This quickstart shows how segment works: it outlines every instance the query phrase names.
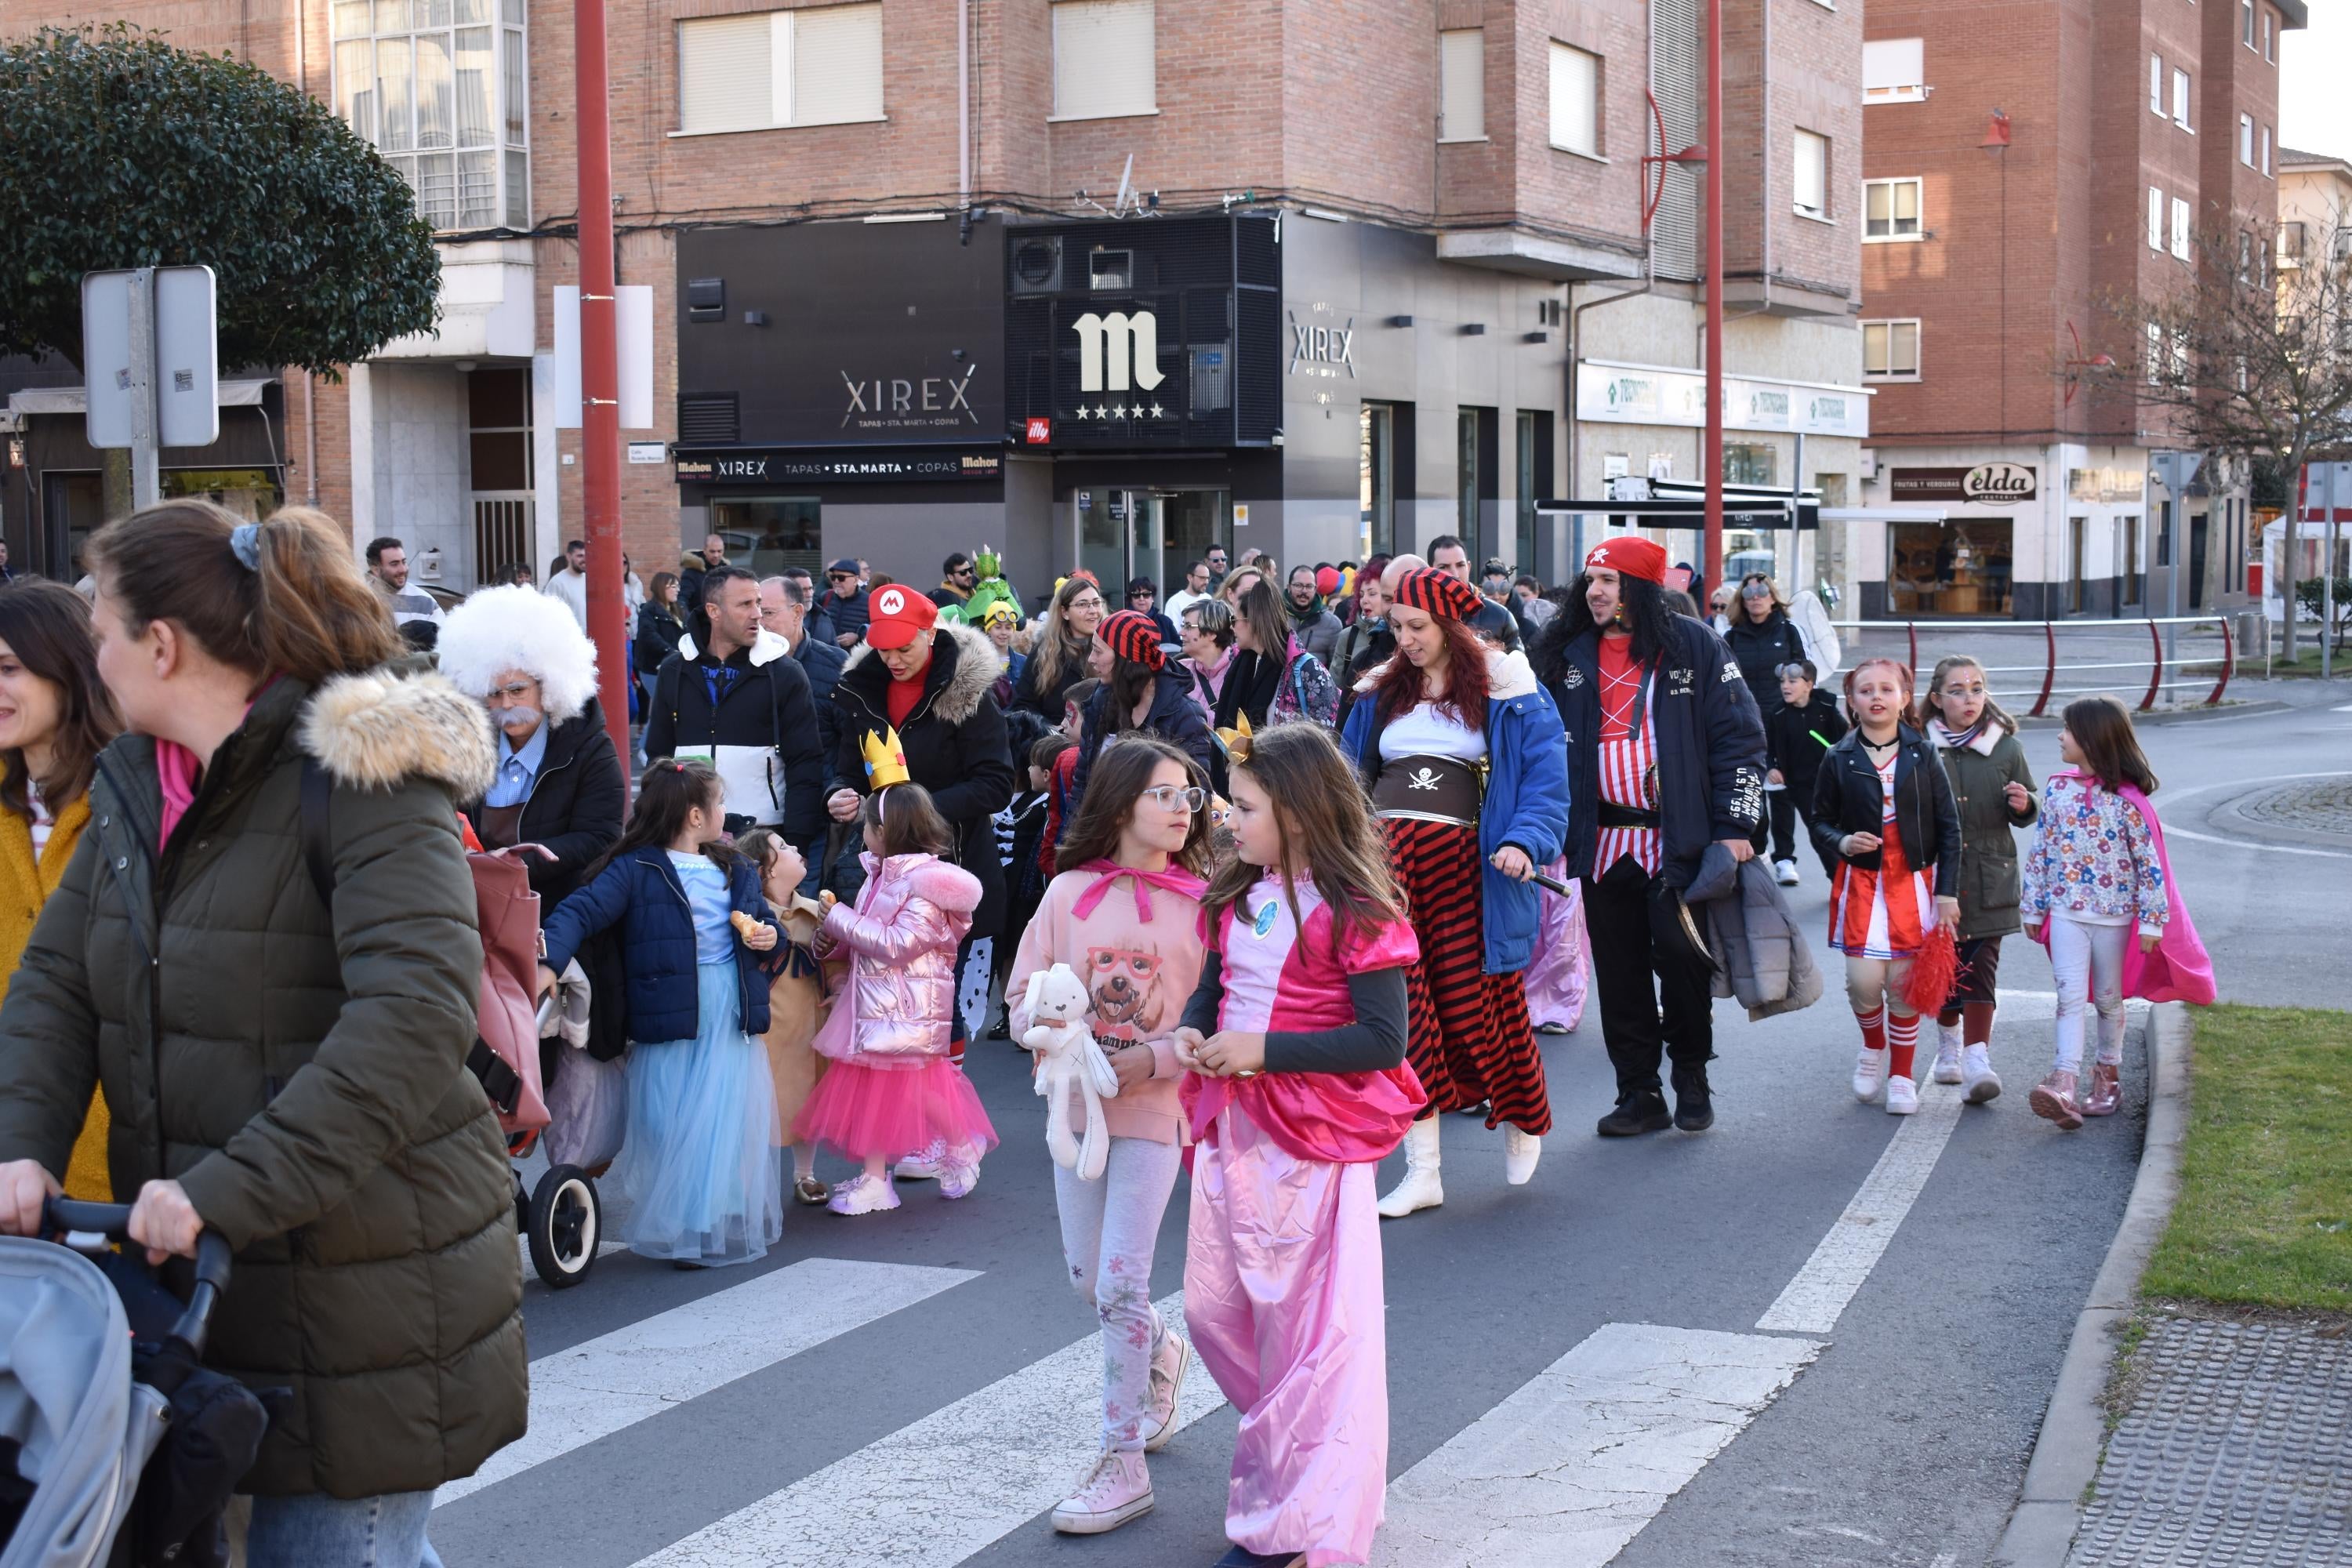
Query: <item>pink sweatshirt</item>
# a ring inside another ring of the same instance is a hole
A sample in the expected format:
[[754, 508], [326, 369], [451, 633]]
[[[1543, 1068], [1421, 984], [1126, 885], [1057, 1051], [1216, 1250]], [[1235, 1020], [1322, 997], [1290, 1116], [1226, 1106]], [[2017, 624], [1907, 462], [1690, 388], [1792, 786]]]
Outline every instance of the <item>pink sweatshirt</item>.
[[[1171, 1038], [1199, 977], [1202, 960], [1200, 881], [1177, 869], [1147, 879], [1101, 860], [1055, 877], [1024, 933], [1006, 984], [1011, 1035], [1017, 1044], [1033, 1023], [1024, 1003], [1031, 973], [1062, 962], [1080, 976], [1094, 998], [1087, 1021], [1108, 1054], [1123, 1042], [1137, 1042], [1152, 1055], [1153, 1078], [1103, 1103], [1108, 1135], [1181, 1144], [1189, 1141], [1177, 1095], [1183, 1072], [1176, 1061]], [[1082, 1132], [1085, 1123], [1082, 1098], [1072, 1093], [1072, 1125]]]

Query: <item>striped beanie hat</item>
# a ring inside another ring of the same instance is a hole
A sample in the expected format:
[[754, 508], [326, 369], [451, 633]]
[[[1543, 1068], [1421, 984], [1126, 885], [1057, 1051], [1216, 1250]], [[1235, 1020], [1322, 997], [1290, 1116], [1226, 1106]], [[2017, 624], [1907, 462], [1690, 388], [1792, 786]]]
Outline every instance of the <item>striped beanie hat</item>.
[[1158, 672], [1164, 667], [1165, 656], [1161, 647], [1160, 629], [1151, 617], [1137, 611], [1121, 609], [1106, 617], [1097, 627], [1098, 634], [1118, 657]]
[[1393, 595], [1393, 603], [1419, 609], [1441, 618], [1462, 621], [1475, 616], [1482, 599], [1475, 590], [1454, 576], [1433, 568], [1423, 567], [1409, 571], [1401, 577]]

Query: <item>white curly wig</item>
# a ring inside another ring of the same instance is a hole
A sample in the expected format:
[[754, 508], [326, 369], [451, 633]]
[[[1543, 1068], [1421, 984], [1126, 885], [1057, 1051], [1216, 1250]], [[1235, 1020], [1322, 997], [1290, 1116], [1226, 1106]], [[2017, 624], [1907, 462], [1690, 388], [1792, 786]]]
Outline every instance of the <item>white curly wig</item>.
[[541, 683], [550, 721], [561, 724], [577, 717], [597, 691], [596, 650], [563, 602], [535, 588], [517, 584], [478, 590], [448, 616], [436, 643], [439, 671], [459, 689], [478, 700], [486, 698], [499, 677], [510, 670], [523, 670]]

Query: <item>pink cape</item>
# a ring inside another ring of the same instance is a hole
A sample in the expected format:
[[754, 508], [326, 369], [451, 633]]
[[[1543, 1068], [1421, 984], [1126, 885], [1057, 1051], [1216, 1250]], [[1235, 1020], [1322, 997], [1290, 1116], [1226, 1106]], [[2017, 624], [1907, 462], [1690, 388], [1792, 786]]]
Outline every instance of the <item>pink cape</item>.
[[[2138, 811], [2148, 830], [2168, 893], [2170, 914], [2153, 950], [2142, 952], [2137, 939], [2126, 943], [2121, 980], [2123, 994], [2158, 1003], [2181, 1001], [2207, 1006], [2215, 1001], [2216, 992], [2210, 959], [2200, 938], [2186, 902], [2184, 890], [2170, 867], [2160, 821], [2148, 797], [2126, 782], [2117, 792]], [[2030, 932], [2037, 942], [2048, 947], [2047, 917]], [[2077, 768], [2051, 776], [2071, 776], [2095, 786], [2099, 781]]]

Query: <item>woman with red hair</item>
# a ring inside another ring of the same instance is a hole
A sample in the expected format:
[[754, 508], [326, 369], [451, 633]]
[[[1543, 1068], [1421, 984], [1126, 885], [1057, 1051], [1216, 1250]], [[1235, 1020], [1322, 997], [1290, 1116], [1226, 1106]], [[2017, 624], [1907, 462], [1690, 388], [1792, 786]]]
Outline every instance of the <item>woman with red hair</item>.
[[1565, 750], [1560, 717], [1521, 653], [1492, 650], [1470, 628], [1482, 601], [1469, 585], [1433, 569], [1415, 566], [1396, 576], [1388, 616], [1398, 653], [1360, 678], [1341, 744], [1368, 784], [1421, 946], [1421, 961], [1409, 973], [1410, 1058], [1430, 1101], [1406, 1138], [1407, 1175], [1379, 1206], [1387, 1218], [1441, 1205], [1439, 1113], [1486, 1103], [1488, 1128], [1505, 1128], [1506, 1181], [1517, 1185], [1530, 1179], [1552, 1117], [1523, 984], [1539, 916], [1534, 870], [1559, 855], [1568, 819]]

